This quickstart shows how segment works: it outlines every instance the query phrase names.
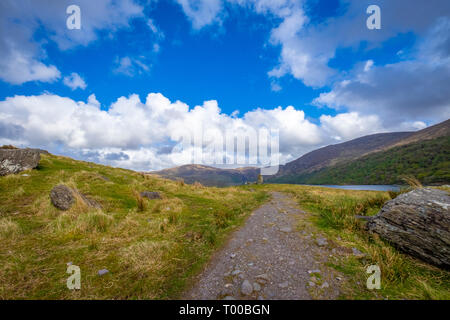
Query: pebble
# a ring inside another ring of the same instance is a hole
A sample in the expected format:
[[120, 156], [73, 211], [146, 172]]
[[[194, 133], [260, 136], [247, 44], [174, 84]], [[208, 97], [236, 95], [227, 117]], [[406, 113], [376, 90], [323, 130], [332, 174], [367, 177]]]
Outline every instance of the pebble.
[[365, 257], [365, 254], [358, 250], [358, 249], [354, 247], [352, 248], [353, 254], [354, 256], [359, 257]]
[[257, 282], [253, 283], [253, 289], [255, 292], [259, 292], [261, 290], [261, 286], [257, 283], [255, 283]]
[[249, 295], [253, 292], [253, 288], [251, 284], [248, 280], [244, 280], [241, 286], [241, 293], [244, 295]]
[[308, 284], [310, 287], [314, 287], [315, 285], [315, 283], [311, 281], [310, 280]]
[[287, 288], [289, 284], [287, 281], [286, 282], [280, 283], [279, 286], [281, 288]]
[[98, 275], [101, 276], [109, 272], [110, 271], [106, 269], [102, 269], [98, 271]]
[[280, 231], [286, 233], [290, 233], [292, 230], [292, 228], [288, 227], [287, 227], [280, 228]]
[[223, 300], [236, 300], [234, 297], [230, 296], [226, 296]]
[[329, 286], [328, 282], [324, 282], [321, 287], [322, 288], [328, 288]]
[[233, 253], [231, 254], [230, 255], [230, 256], [232, 259], [236, 257], [236, 255], [237, 254]]
[[308, 274], [320, 273], [321, 271], [319, 269], [316, 269], [312, 270], [308, 270]]
[[328, 243], [326, 239], [324, 238], [318, 238], [316, 241], [317, 245], [321, 247], [326, 246]]
[[237, 275], [242, 272], [239, 270], [234, 270], [232, 273], [233, 276]]

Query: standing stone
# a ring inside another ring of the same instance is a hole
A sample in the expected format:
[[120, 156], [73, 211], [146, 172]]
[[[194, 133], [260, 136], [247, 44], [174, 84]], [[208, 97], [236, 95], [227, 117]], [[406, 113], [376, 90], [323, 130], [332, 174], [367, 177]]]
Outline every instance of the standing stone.
[[400, 249], [427, 262], [446, 268], [450, 268], [450, 197], [447, 191], [429, 188], [421, 188], [400, 195], [396, 198], [387, 202], [376, 216], [370, 219], [366, 226], [369, 231], [379, 234], [383, 238], [387, 240]]

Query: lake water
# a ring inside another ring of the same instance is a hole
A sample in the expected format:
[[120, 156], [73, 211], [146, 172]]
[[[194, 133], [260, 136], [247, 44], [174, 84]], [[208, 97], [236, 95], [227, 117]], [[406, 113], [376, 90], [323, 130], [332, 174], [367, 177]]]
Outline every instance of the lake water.
[[349, 190], [359, 190], [378, 191], [399, 191], [401, 187], [394, 185], [314, 185], [312, 186], [324, 187], [340, 189]]

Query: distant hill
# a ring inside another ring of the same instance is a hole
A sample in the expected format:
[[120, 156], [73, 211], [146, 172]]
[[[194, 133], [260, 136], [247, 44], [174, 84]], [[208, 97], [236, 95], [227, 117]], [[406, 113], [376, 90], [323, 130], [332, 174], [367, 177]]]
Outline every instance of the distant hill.
[[[449, 155], [450, 119], [439, 124], [414, 132], [398, 132], [373, 134], [342, 143], [328, 146], [312, 151], [293, 161], [281, 166], [277, 175], [264, 177], [265, 181], [271, 183], [333, 184], [387, 184], [400, 182], [400, 174], [413, 174], [425, 183], [440, 183], [449, 181]], [[256, 181], [260, 170], [256, 168], [222, 169], [206, 166], [193, 164], [163, 170], [151, 173], [165, 178], [174, 179], [182, 178], [187, 183], [199, 182], [206, 186], [224, 186], [237, 185]]]
[[217, 186], [221, 187], [228, 186], [245, 184], [247, 182], [255, 182], [260, 171], [258, 168], [246, 167], [248, 168], [228, 169], [222, 169], [208, 166], [192, 164], [193, 165], [185, 165], [177, 167], [149, 173], [162, 177], [174, 180], [181, 178], [187, 183], [193, 183], [198, 182], [206, 186]]
[[266, 178], [266, 181], [277, 183], [337, 184], [373, 184], [396, 183], [400, 180], [399, 176], [407, 173], [415, 175], [425, 183], [448, 181], [449, 142], [450, 132], [450, 120], [441, 123], [416, 132], [385, 133], [366, 136], [336, 145], [331, 145], [311, 152], [281, 167], [279, 173], [275, 176]]

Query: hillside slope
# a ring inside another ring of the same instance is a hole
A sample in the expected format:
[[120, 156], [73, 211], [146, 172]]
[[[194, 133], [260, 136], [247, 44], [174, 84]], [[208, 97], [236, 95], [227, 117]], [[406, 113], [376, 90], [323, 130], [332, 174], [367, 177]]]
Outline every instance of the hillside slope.
[[[344, 184], [351, 180], [355, 183], [369, 182], [377, 184], [396, 181], [399, 174], [409, 172], [422, 175], [426, 182], [439, 182], [438, 175], [443, 173], [436, 168], [445, 163], [437, 163], [445, 160], [444, 150], [439, 150], [437, 145], [446, 143], [446, 139], [434, 142], [427, 148], [428, 154], [424, 155], [413, 164], [417, 170], [407, 170], [409, 161], [401, 162], [403, 158], [413, 158], [414, 154], [406, 154], [410, 152], [417, 152], [416, 147], [401, 149], [401, 157], [396, 150], [395, 154], [388, 153], [390, 149], [418, 143], [419, 149], [424, 149], [423, 145], [440, 137], [450, 137], [450, 120], [438, 124], [416, 132], [385, 133], [366, 136], [343, 143], [329, 146], [313, 151], [281, 167], [279, 173], [272, 177], [267, 177], [266, 181], [277, 183], [322, 183], [329, 184], [333, 183]], [[366, 172], [364, 175], [371, 178], [354, 177], [356, 173], [349, 169], [344, 169], [350, 161], [353, 165], [355, 160], [362, 159], [355, 164], [358, 168], [362, 166], [368, 170], [372, 170], [379, 166], [386, 167], [381, 160], [385, 153], [400, 161], [401, 165], [389, 169], [388, 178], [380, 170], [376, 172]], [[381, 162], [376, 165], [372, 163], [366, 166], [361, 163], [366, 160], [373, 161]], [[378, 154], [373, 158], [368, 156], [371, 154]], [[333, 173], [334, 170], [342, 170], [338, 172]], [[348, 173], [346, 177], [343, 172]]]
[[416, 177], [424, 184], [450, 184], [450, 136], [421, 141], [403, 145], [380, 152], [372, 153], [355, 160], [346, 163], [342, 163], [315, 171], [296, 175], [291, 175], [276, 179], [277, 182], [308, 184], [402, 184], [402, 175], [412, 175]]
[[[228, 233], [233, 229], [256, 207], [265, 200], [265, 192], [232, 188], [207, 188], [189, 185], [127, 170], [78, 161], [68, 158], [42, 154], [38, 168], [14, 175], [0, 177], [0, 299], [159, 299], [176, 298], [184, 288], [186, 280], [202, 266]], [[61, 183], [73, 188], [101, 205], [101, 209], [90, 208], [80, 199], [67, 211], [60, 211], [51, 204], [49, 194], [54, 186]], [[70, 276], [66, 272], [68, 262], [81, 268], [81, 290], [67, 290], [66, 279]], [[162, 200], [141, 199], [138, 194], [142, 191], [155, 191], [160, 193]], [[106, 268], [109, 272], [102, 276], [98, 276], [98, 271]]]

